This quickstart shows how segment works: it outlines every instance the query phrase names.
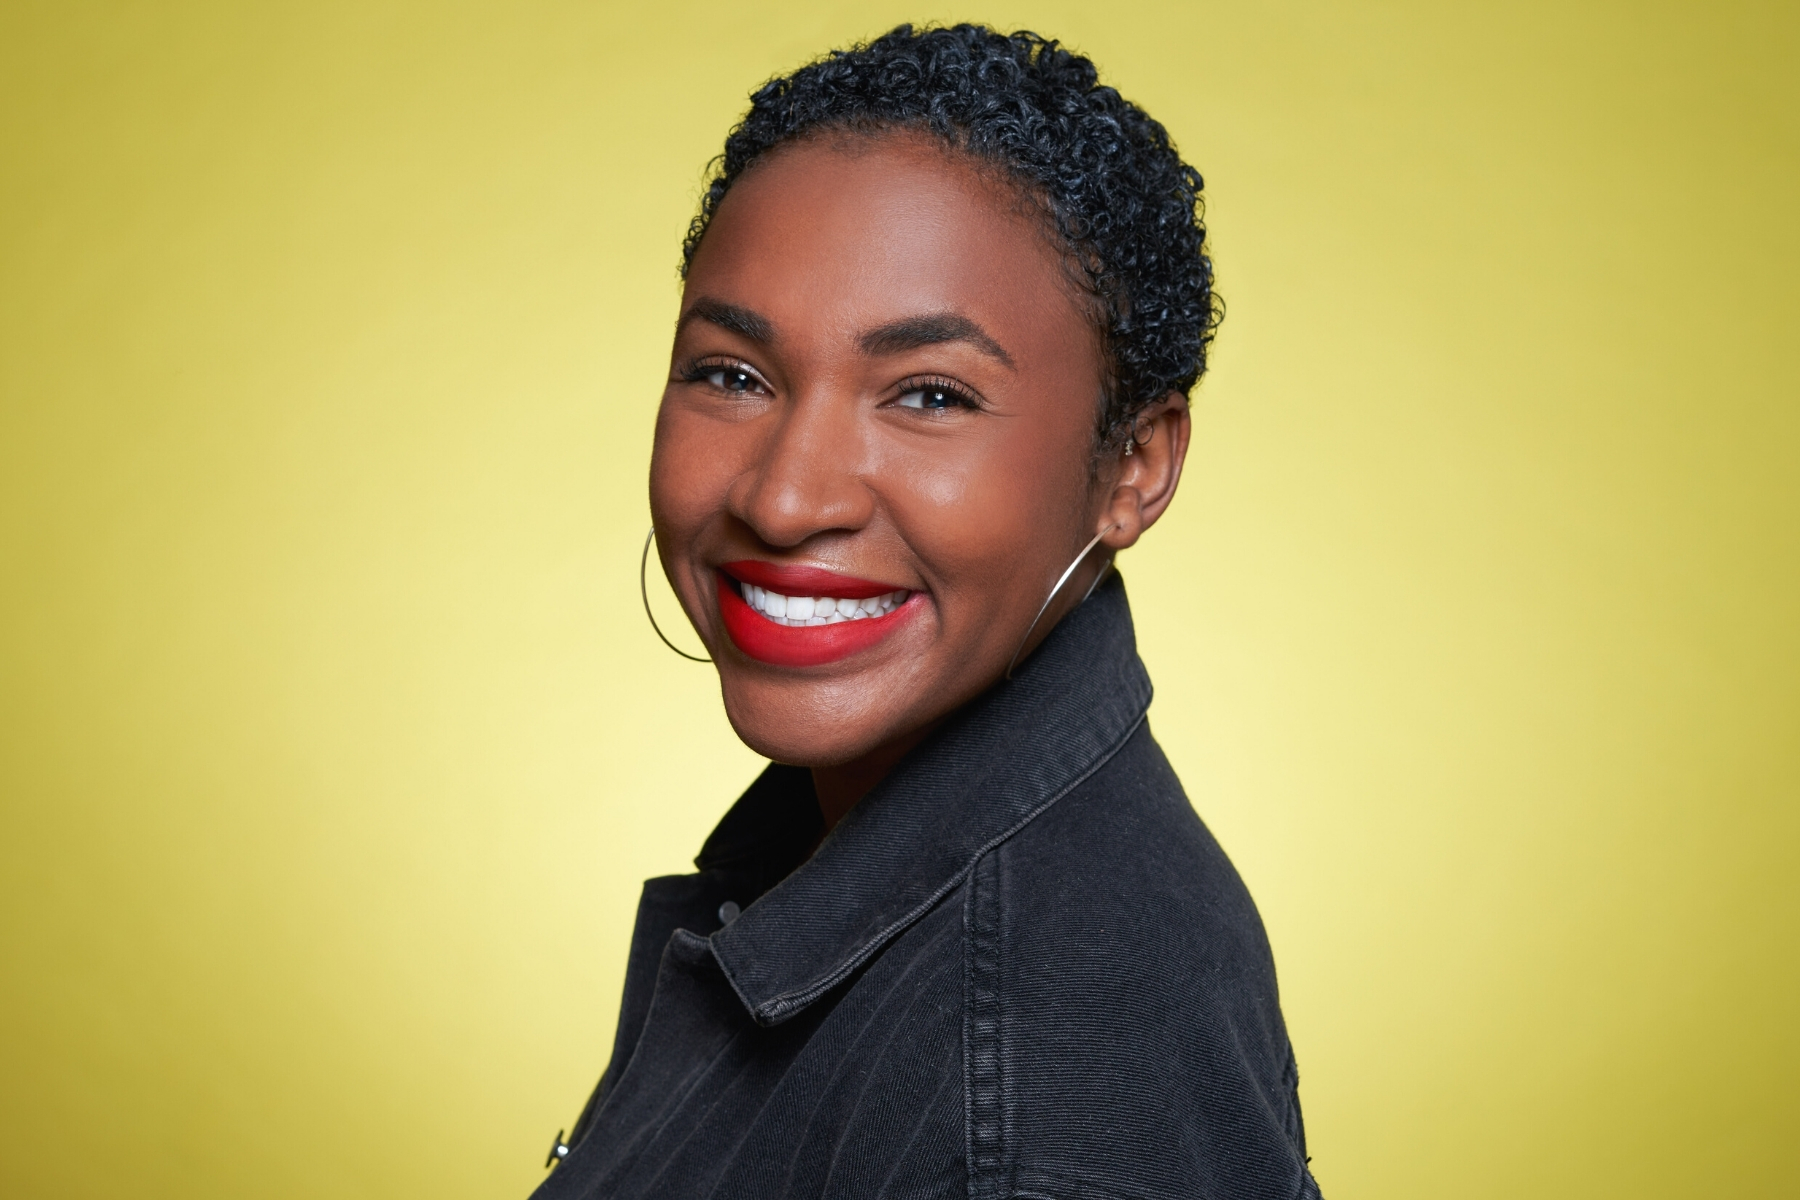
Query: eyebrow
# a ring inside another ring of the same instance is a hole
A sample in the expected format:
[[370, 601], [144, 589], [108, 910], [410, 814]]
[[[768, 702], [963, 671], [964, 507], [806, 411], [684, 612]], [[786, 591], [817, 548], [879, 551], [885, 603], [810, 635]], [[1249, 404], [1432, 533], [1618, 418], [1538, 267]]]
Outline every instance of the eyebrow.
[[680, 317], [678, 329], [695, 320], [703, 320], [766, 346], [774, 341], [774, 328], [769, 319], [750, 309], [708, 297], [701, 297]]
[[859, 346], [867, 355], [888, 355], [926, 346], [955, 342], [965, 342], [994, 358], [1010, 369], [1016, 366], [1007, 351], [971, 319], [953, 312], [899, 319], [880, 326], [862, 335]]

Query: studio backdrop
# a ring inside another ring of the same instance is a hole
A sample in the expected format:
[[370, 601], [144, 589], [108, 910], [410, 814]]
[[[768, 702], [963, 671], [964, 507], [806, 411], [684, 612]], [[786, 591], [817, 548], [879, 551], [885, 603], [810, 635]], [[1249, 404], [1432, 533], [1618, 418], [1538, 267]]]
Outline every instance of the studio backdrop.
[[[59, 3], [11, 0], [0, 14], [0, 1195], [32, 1200], [525, 1196], [607, 1059], [639, 882], [680, 870], [759, 764], [725, 724], [711, 671], [668, 653], [638, 608], [648, 449], [678, 294], [678, 248], [706, 165], [760, 80], [899, 22], [978, 20], [1063, 38], [1160, 119], [1204, 174], [1225, 322], [1195, 404], [1194, 453], [1170, 516], [1122, 560], [1156, 694], [1151, 725], [1266, 916], [1299, 1060], [1314, 1172], [1331, 1200], [1792, 1196], [1800, 801], [1800, 70], [1792, 4], [1315, 2], [936, 3]], [[658, 612], [691, 637], [661, 585]]]

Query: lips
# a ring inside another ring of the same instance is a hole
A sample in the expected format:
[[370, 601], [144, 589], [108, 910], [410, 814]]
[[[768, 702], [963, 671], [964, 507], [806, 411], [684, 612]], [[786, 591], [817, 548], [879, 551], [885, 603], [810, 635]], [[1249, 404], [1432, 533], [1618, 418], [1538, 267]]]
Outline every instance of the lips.
[[805, 596], [862, 599], [904, 590], [893, 585], [853, 577], [814, 567], [784, 565], [755, 560], [745, 560], [723, 564], [722, 570], [734, 579], [787, 596]]
[[726, 564], [718, 574], [721, 617], [732, 642], [749, 657], [772, 665], [796, 667], [820, 665], [837, 661], [876, 645], [896, 630], [923, 606], [922, 594], [815, 568], [787, 566], [748, 560]]

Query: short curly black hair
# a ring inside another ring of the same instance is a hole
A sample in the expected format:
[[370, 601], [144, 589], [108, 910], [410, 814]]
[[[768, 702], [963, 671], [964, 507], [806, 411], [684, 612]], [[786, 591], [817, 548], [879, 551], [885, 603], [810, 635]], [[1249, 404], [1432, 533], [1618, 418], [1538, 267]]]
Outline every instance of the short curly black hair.
[[1182, 160], [1163, 126], [1099, 80], [1093, 62], [1029, 31], [1003, 34], [982, 25], [962, 24], [949, 28], [900, 26], [867, 44], [835, 52], [762, 86], [710, 169], [706, 189], [684, 243], [683, 277], [718, 207], [736, 180], [763, 155], [787, 141], [832, 129], [874, 133], [892, 129], [921, 130], [1002, 169], [1041, 203], [1096, 305], [1107, 374], [1096, 430], [1101, 444], [1121, 441], [1138, 411], [1175, 390], [1186, 395], [1201, 376], [1222, 313], [1206, 243], [1200, 173]]

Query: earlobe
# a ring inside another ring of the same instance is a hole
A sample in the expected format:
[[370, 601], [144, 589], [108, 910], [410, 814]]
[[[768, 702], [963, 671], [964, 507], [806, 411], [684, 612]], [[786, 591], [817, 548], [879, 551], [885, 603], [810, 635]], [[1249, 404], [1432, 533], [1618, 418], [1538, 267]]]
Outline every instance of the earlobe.
[[1144, 518], [1144, 497], [1142, 492], [1132, 481], [1134, 462], [1128, 464], [1121, 480], [1114, 486], [1102, 518], [1103, 522], [1110, 527], [1102, 536], [1107, 545], [1116, 552], [1130, 547], [1137, 541], [1146, 526]]
[[1191, 424], [1185, 395], [1172, 393], [1138, 413], [1132, 423], [1121, 451], [1122, 469], [1107, 506], [1107, 517], [1116, 527], [1106, 540], [1117, 551], [1133, 545], [1161, 515], [1173, 498], [1184, 462]]

